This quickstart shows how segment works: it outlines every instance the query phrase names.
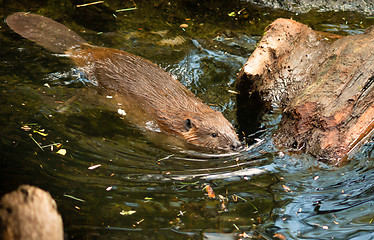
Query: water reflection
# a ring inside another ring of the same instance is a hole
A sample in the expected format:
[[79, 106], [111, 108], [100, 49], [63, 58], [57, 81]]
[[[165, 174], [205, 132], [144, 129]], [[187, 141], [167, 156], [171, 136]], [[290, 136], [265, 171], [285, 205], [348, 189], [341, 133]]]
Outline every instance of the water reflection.
[[[374, 229], [372, 223], [374, 215], [372, 211], [373, 199], [373, 181], [374, 173], [370, 161], [363, 157], [361, 153], [373, 148], [367, 144], [360, 152], [356, 154], [348, 165], [339, 168], [335, 168], [321, 164], [315, 164], [311, 167], [309, 164], [295, 165], [289, 164], [287, 170], [292, 170], [288, 173], [282, 174], [286, 181], [282, 183], [288, 186], [290, 190], [281, 197], [286, 203], [282, 206], [274, 211], [274, 225], [270, 224], [267, 225], [268, 229], [277, 229], [275, 231], [293, 239], [370, 239], [374, 236], [372, 232]], [[285, 190], [279, 186], [279, 191]], [[278, 164], [282, 164], [281, 160]], [[293, 172], [291, 177], [290, 172]]]

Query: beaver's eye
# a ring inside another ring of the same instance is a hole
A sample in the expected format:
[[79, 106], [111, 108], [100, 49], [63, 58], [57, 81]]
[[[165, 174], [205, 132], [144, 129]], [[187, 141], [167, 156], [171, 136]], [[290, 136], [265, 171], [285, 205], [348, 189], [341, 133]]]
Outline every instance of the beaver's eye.
[[216, 133], [212, 133], [211, 136], [213, 137], [217, 137], [217, 134]]
[[189, 131], [192, 127], [192, 121], [190, 119], [186, 119], [185, 122], [185, 127], [186, 131]]

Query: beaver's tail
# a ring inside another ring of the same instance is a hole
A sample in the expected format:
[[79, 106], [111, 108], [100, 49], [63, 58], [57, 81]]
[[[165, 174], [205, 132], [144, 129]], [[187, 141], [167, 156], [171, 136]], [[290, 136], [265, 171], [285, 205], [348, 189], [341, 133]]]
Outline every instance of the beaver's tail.
[[51, 51], [57, 53], [63, 53], [73, 46], [82, 44], [87, 42], [83, 38], [76, 33], [65, 26], [49, 18], [34, 14], [21, 12], [17, 12], [7, 17], [6, 21], [9, 27], [17, 33], [26, 38], [33, 41]]

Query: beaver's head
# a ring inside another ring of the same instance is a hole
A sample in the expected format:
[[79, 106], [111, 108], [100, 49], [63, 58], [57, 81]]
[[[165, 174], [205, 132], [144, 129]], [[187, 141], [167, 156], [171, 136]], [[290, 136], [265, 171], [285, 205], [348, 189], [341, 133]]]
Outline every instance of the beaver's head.
[[241, 146], [241, 142], [240, 142], [236, 133], [232, 125], [220, 112], [214, 111], [214, 112], [203, 114], [195, 114], [188, 117], [184, 119], [183, 126], [183, 130], [181, 134], [188, 143], [201, 148], [223, 152], [226, 152], [236, 150]]

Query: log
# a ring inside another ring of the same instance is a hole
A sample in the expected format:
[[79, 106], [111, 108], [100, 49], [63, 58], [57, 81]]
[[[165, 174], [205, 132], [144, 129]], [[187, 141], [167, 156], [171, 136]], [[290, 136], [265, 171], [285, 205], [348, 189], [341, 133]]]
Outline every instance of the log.
[[293, 12], [302, 13], [306, 13], [314, 9], [320, 12], [339, 11], [352, 11], [362, 13], [366, 15], [370, 15], [374, 14], [374, 1], [356, 0], [352, 0], [348, 1], [344, 0], [323, 0], [325, 1], [317, 0], [245, 0], [251, 3], [257, 5], [274, 8], [275, 9], [281, 9]]
[[312, 155], [318, 159], [331, 163], [338, 164], [347, 158], [348, 154], [363, 143], [372, 134], [374, 127], [374, 63], [374, 32], [373, 28], [367, 29], [365, 33], [357, 35], [344, 37], [332, 34], [315, 31], [304, 25], [295, 21], [286, 19], [277, 19], [267, 27], [266, 33], [239, 73], [237, 81], [237, 87], [240, 92], [241, 98], [255, 94], [260, 96], [268, 108], [272, 105], [278, 106], [282, 111], [282, 118], [279, 127], [274, 136], [274, 142], [278, 148]]
[[26, 185], [22, 185], [17, 190], [3, 196], [0, 202], [0, 239], [13, 240], [64, 240], [63, 224], [62, 219], [57, 210], [57, 206], [50, 194], [36, 187]]

